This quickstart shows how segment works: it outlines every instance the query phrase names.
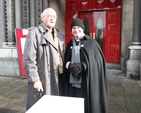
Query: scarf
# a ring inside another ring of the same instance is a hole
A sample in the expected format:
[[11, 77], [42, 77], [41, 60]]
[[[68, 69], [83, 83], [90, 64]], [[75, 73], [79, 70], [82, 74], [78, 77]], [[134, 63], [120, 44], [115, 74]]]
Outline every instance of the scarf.
[[[73, 44], [72, 51], [71, 62], [74, 63], [80, 63], [80, 40], [77, 46], [76, 43], [74, 39], [73, 40]], [[69, 81], [72, 85], [72, 87], [81, 88], [82, 78], [81, 76], [79, 80], [75, 80], [72, 75], [72, 73], [70, 73], [70, 81]]]
[[56, 28], [48, 29], [50, 28], [46, 27], [44, 23], [41, 24], [47, 29], [50, 34], [50, 35], [53, 39], [56, 47], [58, 51], [57, 60], [58, 68], [59, 74], [63, 74], [63, 62], [61, 54], [61, 51], [59, 45], [59, 39], [57, 33]]

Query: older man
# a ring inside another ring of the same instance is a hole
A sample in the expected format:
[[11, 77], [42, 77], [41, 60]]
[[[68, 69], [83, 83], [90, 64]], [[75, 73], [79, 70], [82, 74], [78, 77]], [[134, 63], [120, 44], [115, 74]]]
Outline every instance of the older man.
[[68, 44], [66, 49], [64, 63], [64, 79], [66, 84], [64, 86], [66, 96], [76, 97], [80, 97], [85, 99], [85, 113], [108, 113], [108, 79], [106, 71], [106, 63], [102, 52], [101, 49], [96, 40], [93, 39], [87, 35], [84, 34], [84, 25], [81, 19], [77, 18], [73, 20], [72, 21], [70, 27], [73, 35], [74, 37]]
[[62, 70], [63, 65], [62, 60], [63, 62], [64, 52], [64, 36], [59, 30], [55, 28], [56, 21], [57, 19], [57, 15], [54, 9], [50, 8], [46, 8], [41, 15], [41, 18], [43, 23], [31, 30], [29, 32], [26, 39], [24, 51], [24, 67], [26, 72], [26, 76], [28, 81], [28, 85], [27, 104], [27, 110], [45, 94], [50, 95], [58, 95], [61, 91], [61, 87], [60, 89], [61, 82], [60, 77], [61, 77], [63, 73], [63, 68]]

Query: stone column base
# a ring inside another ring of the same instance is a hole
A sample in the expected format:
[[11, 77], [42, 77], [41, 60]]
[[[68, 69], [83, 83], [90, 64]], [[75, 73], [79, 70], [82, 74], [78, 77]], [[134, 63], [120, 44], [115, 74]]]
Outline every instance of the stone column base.
[[129, 58], [126, 62], [126, 76], [127, 78], [131, 78], [135, 77], [136, 78], [140, 78], [140, 77], [141, 73], [140, 75], [141, 71], [140, 73], [141, 68], [140, 68], [141, 54], [141, 46], [139, 45], [131, 45], [129, 48]]
[[129, 78], [133, 78], [130, 76], [139, 76], [139, 70], [140, 60], [130, 60], [130, 59], [126, 61], [126, 77]]

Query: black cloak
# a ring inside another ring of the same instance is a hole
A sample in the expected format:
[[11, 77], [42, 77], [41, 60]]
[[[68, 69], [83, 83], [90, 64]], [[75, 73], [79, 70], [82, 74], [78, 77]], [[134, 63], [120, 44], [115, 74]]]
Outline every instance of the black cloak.
[[[85, 76], [83, 75], [82, 79], [86, 78], [85, 79], [86, 82], [84, 82], [86, 86], [86, 96], [84, 97], [85, 99], [85, 113], [108, 113], [108, 108], [109, 104], [108, 97], [108, 79], [106, 67], [106, 63], [101, 49], [96, 40], [93, 39], [87, 35], [85, 35], [83, 39], [83, 44], [81, 45], [80, 54], [81, 60], [82, 56], [84, 60], [85, 59], [87, 67], [86, 71], [85, 72]], [[63, 95], [70, 96], [71, 88], [70, 90], [69, 76], [70, 74], [68, 71], [65, 67], [67, 61], [70, 61], [72, 44], [72, 39], [68, 44], [68, 45], [65, 52], [64, 69], [64, 83], [64, 87], [65, 85]], [[73, 92], [71, 93], [72, 95], [73, 93]], [[87, 106], [87, 111], [86, 109]], [[83, 82], [82, 83], [83, 85]]]

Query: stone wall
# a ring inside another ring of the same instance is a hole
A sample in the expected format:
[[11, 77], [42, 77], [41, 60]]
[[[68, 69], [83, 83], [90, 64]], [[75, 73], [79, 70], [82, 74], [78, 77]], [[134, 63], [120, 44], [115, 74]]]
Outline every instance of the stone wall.
[[[4, 4], [4, 0], [0, 0], [0, 21], [1, 19], [0, 23], [0, 27], [1, 25], [0, 30], [0, 76], [20, 76], [19, 61], [17, 52], [17, 48], [16, 45], [12, 45], [12, 43], [13, 42], [8, 42], [9, 45], [8, 46], [6, 40], [5, 42], [6, 37], [5, 28], [6, 24], [5, 26], [5, 21], [4, 21], [5, 19], [1, 17], [4, 17], [4, 13], [5, 7], [3, 4]], [[58, 17], [57, 21], [56, 26], [61, 32], [65, 33], [65, 0], [51, 0], [51, 4], [50, 7], [54, 8], [56, 10]], [[27, 26], [22, 26], [22, 23], [20, 23], [21, 25], [15, 24], [18, 29], [19, 27], [20, 26], [24, 28], [27, 27], [29, 23], [27, 21], [26, 24], [24, 22], [23, 25], [26, 25], [27, 23]], [[15, 0], [17, 1], [15, 3], [17, 7], [18, 5], [19, 2], [23, 4], [24, 1]], [[18, 20], [19, 18], [20, 17], [16, 16], [18, 14], [15, 14], [16, 19], [14, 20]], [[11, 0], [9, 1], [7, 0], [8, 4], [10, 2], [11, 4]], [[39, 0], [35, 2], [40, 2], [41, 4], [41, 1]], [[15, 13], [19, 13], [19, 10], [15, 12]], [[7, 25], [9, 25], [13, 24], [11, 23], [9, 24]], [[8, 35], [8, 37], [11, 37], [11, 36]], [[24, 16], [28, 18], [30, 17]], [[25, 17], [24, 20], [26, 20]], [[26, 1], [28, 4], [27, 0]], [[38, 6], [37, 3], [36, 5]], [[10, 9], [9, 11], [11, 11]], [[9, 38], [11, 39], [13, 38]], [[11, 43], [11, 45], [9, 44]]]
[[0, 49], [0, 76], [20, 76], [19, 63], [18, 57], [17, 54], [17, 48], [15, 47], [3, 47], [1, 48]]
[[[128, 48], [131, 44], [133, 35], [133, 12], [134, 0], [122, 0], [122, 4], [121, 27], [121, 64], [121, 69], [124, 70], [125, 68], [126, 61], [128, 58], [129, 51]], [[17, 48], [15, 47], [0, 47], [0, 75], [11, 76], [20, 76], [19, 66], [17, 52]], [[56, 27], [61, 31], [65, 33], [65, 0], [51, 0], [51, 5], [49, 6], [53, 8], [56, 10], [58, 17]], [[1, 28], [0, 29], [0, 45], [6, 40], [2, 37], [5, 37], [4, 31], [5, 27], [5, 25], [3, 21], [0, 21]], [[0, 0], [0, 20], [4, 15], [2, 11], [4, 8], [2, 1], [3, 3], [3, 0]], [[7, 61], [10, 65], [8, 67], [7, 63]], [[14, 58], [13, 56], [14, 54]]]
[[121, 20], [122, 18], [121, 28], [122, 26], [121, 31], [121, 69], [124, 70], [125, 68], [126, 60], [127, 60], [129, 55], [128, 52], [129, 54], [128, 48], [131, 44], [133, 35], [133, 13], [134, 7], [133, 9], [134, 3], [134, 1], [132, 0], [123, 0], [122, 5], [122, 14], [121, 18], [122, 16]]

